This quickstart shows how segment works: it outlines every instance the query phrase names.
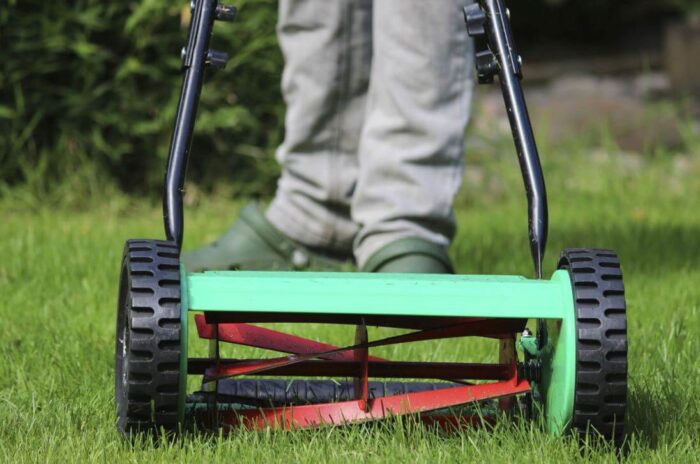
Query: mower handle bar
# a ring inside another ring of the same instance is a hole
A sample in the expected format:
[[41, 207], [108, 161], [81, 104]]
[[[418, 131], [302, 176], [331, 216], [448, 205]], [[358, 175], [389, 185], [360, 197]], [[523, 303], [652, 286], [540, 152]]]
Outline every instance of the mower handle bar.
[[[481, 0], [465, 8], [464, 15], [469, 35], [475, 38], [477, 44], [476, 65], [480, 83], [492, 82], [494, 76], [498, 75], [511, 127], [528, 200], [528, 216], [530, 247], [537, 277], [542, 278], [542, 261], [546, 245], [548, 229], [548, 214], [546, 190], [541, 165], [521, 85], [521, 58], [515, 51], [507, 10], [502, 0]], [[224, 67], [227, 57], [225, 53], [208, 49], [214, 20], [231, 21], [235, 18], [235, 8], [221, 4], [216, 0], [198, 0], [192, 2], [192, 18], [186, 47], [182, 51], [184, 77], [170, 147], [164, 185], [163, 212], [166, 237], [181, 247], [184, 233], [183, 195], [185, 175], [205, 69], [207, 65]]]

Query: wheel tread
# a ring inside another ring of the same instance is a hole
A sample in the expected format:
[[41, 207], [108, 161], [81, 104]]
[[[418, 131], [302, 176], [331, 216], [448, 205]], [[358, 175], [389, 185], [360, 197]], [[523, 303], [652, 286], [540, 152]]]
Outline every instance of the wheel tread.
[[[128, 336], [125, 390], [121, 398], [117, 399], [119, 417], [118, 428], [126, 436], [139, 431], [157, 431], [161, 428], [169, 432], [178, 430], [178, 402], [180, 385], [181, 327], [180, 323], [181, 305], [178, 247], [170, 242], [147, 240], [130, 240], [125, 244], [122, 270], [126, 284], [124, 301], [120, 297], [119, 317], [126, 317]], [[116, 362], [121, 363], [121, 353], [116, 352]]]
[[625, 293], [620, 262], [613, 250], [569, 249], [562, 253], [558, 268], [569, 270], [573, 288], [576, 311], [577, 337], [577, 356], [576, 385], [572, 426], [579, 434], [586, 435], [592, 428], [605, 438], [619, 444], [624, 436], [624, 421], [627, 399], [627, 331]]

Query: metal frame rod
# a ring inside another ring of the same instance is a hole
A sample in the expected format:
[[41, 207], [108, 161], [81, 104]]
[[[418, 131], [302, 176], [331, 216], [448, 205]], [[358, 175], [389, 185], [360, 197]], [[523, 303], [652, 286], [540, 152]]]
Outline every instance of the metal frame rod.
[[167, 239], [176, 243], [179, 248], [183, 239], [184, 227], [182, 195], [188, 158], [195, 124], [197, 109], [202, 88], [210, 38], [216, 14], [217, 0], [198, 0], [194, 5], [187, 46], [182, 51], [184, 78], [170, 146], [164, 189], [163, 210], [165, 231]]
[[[270, 329], [243, 323], [225, 323], [207, 324], [204, 315], [199, 314], [194, 317], [200, 338], [218, 341], [294, 354], [306, 354], [337, 350], [338, 346], [332, 345]], [[354, 352], [341, 352], [322, 357], [331, 360], [355, 360]], [[370, 355], [369, 360], [378, 361], [384, 360]]]
[[509, 13], [502, 0], [479, 0], [479, 4], [465, 8], [465, 17], [470, 34], [480, 40], [486, 38], [486, 47], [482, 50], [477, 50], [477, 68], [482, 82], [490, 82], [494, 74], [498, 75], [525, 186], [528, 204], [528, 224], [530, 247], [537, 278], [542, 278], [542, 263], [548, 235], [548, 209], [545, 183], [537, 148], [520, 80], [522, 76], [521, 66], [521, 58], [515, 51], [514, 42], [509, 22]]
[[[511, 377], [510, 372], [511, 364], [439, 362], [374, 361], [369, 361], [365, 363], [361, 360], [354, 361], [338, 360], [307, 360], [299, 363], [271, 368], [264, 371], [254, 371], [246, 375], [261, 376], [271, 376], [356, 377], [362, 366], [366, 365], [365, 377], [384, 378], [434, 379], [506, 380]], [[250, 359], [246, 360], [228, 359], [220, 359], [218, 367], [216, 365], [217, 360], [210, 358], [189, 358], [188, 363], [188, 374], [204, 374], [209, 373], [213, 377], [221, 378], [229, 376], [240, 364], [247, 365], [265, 364], [265, 359]]]
[[313, 319], [328, 320], [328, 314], [338, 318], [352, 315], [372, 317], [371, 325], [393, 317], [422, 316], [435, 320], [440, 317], [467, 318], [473, 317], [504, 318], [562, 319], [565, 315], [562, 310], [571, 299], [571, 281], [566, 269], [554, 272], [551, 280], [531, 280], [510, 276], [423, 275], [405, 274], [317, 273], [242, 271], [226, 271], [189, 274], [181, 284], [187, 296], [190, 311], [204, 311], [208, 322], [212, 322], [209, 312], [231, 313], [231, 322], [254, 322], [251, 318], [237, 317], [242, 313], [259, 313], [258, 322], [271, 319], [267, 315], [275, 312], [281, 322], [290, 314], [312, 314]]

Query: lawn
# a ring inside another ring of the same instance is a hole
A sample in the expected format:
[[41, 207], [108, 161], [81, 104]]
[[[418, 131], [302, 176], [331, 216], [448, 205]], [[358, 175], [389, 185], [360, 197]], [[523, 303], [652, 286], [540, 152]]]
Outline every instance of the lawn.
[[[143, 201], [122, 195], [83, 200], [72, 206], [62, 206], [61, 198], [47, 202], [25, 202], [11, 192], [0, 203], [0, 461], [5, 462], [174, 462], [342, 462], [353, 461], [432, 462], [562, 462], [575, 461], [616, 462], [614, 451], [603, 447], [578, 447], [576, 440], [548, 436], [537, 423], [498, 422], [494, 430], [472, 429], [450, 434], [439, 433], [408, 421], [396, 421], [372, 427], [328, 428], [303, 432], [244, 432], [217, 438], [198, 437], [157, 445], [146, 441], [132, 446], [121, 440], [114, 427], [113, 380], [114, 321], [120, 257], [124, 240], [131, 237], [161, 238], [161, 219], [157, 199]], [[626, 460], [648, 462], [692, 462], [700, 455], [700, 231], [700, 156], [613, 155], [614, 150], [581, 150], [575, 153], [558, 152], [543, 159], [549, 183], [551, 230], [546, 261], [548, 272], [553, 271], [559, 251], [567, 246], [609, 247], [618, 250], [622, 259], [629, 309], [630, 366], [628, 415], [629, 449]], [[458, 199], [459, 232], [451, 251], [460, 273], [531, 274], [523, 196], [515, 160], [510, 154], [501, 160], [475, 156], [467, 168], [470, 174]], [[228, 226], [243, 202], [229, 199], [227, 195], [200, 195], [188, 209], [186, 249], [211, 239]], [[442, 342], [430, 347], [398, 347], [390, 354], [405, 358], [486, 359], [486, 345]], [[306, 327], [303, 333], [337, 342], [352, 340], [351, 329]]]

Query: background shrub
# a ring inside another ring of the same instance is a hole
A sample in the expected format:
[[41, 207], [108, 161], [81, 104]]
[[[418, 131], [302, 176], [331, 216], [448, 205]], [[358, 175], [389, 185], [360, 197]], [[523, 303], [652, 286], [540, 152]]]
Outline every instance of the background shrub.
[[[8, 6], [0, 8], [0, 64], [0, 181], [10, 185], [34, 180], [46, 188], [90, 164], [92, 173], [106, 174], [128, 189], [159, 188], [181, 81], [179, 52], [185, 41], [189, 10], [184, 2], [168, 0], [120, 1], [88, 0], [71, 1], [9, 0]], [[279, 88], [281, 58], [275, 38], [276, 0], [239, 0], [240, 20], [233, 24], [218, 24], [214, 37], [214, 48], [230, 51], [232, 58], [227, 68], [208, 77], [202, 97], [190, 173], [201, 181], [230, 175], [237, 179], [257, 179], [256, 185], [273, 185], [270, 181], [276, 170], [270, 154], [281, 138], [283, 110]]]
[[[70, 178], [78, 191], [91, 183], [98, 191], [105, 182], [113, 182], [126, 190], [158, 192], [181, 81], [179, 51], [184, 43], [189, 15], [188, 0], [4, 0], [0, 10], [0, 195], [19, 184], [29, 185], [32, 192], [47, 193]], [[230, 52], [232, 59], [226, 69], [208, 77], [202, 99], [188, 178], [207, 188], [224, 178], [240, 192], [266, 194], [272, 192], [277, 168], [272, 155], [282, 136], [284, 108], [279, 89], [282, 61], [275, 35], [277, 0], [230, 0], [240, 8], [239, 20], [233, 24], [217, 24], [213, 47]], [[547, 50], [534, 52], [534, 60], [576, 56], [573, 47], [582, 45], [603, 52], [621, 49], [626, 35], [651, 22], [659, 32], [664, 17], [697, 0], [536, 0], [525, 2], [510, 1], [518, 43], [527, 55], [532, 45], [555, 44], [566, 53], [555, 56]], [[625, 41], [638, 47], [637, 39]]]

